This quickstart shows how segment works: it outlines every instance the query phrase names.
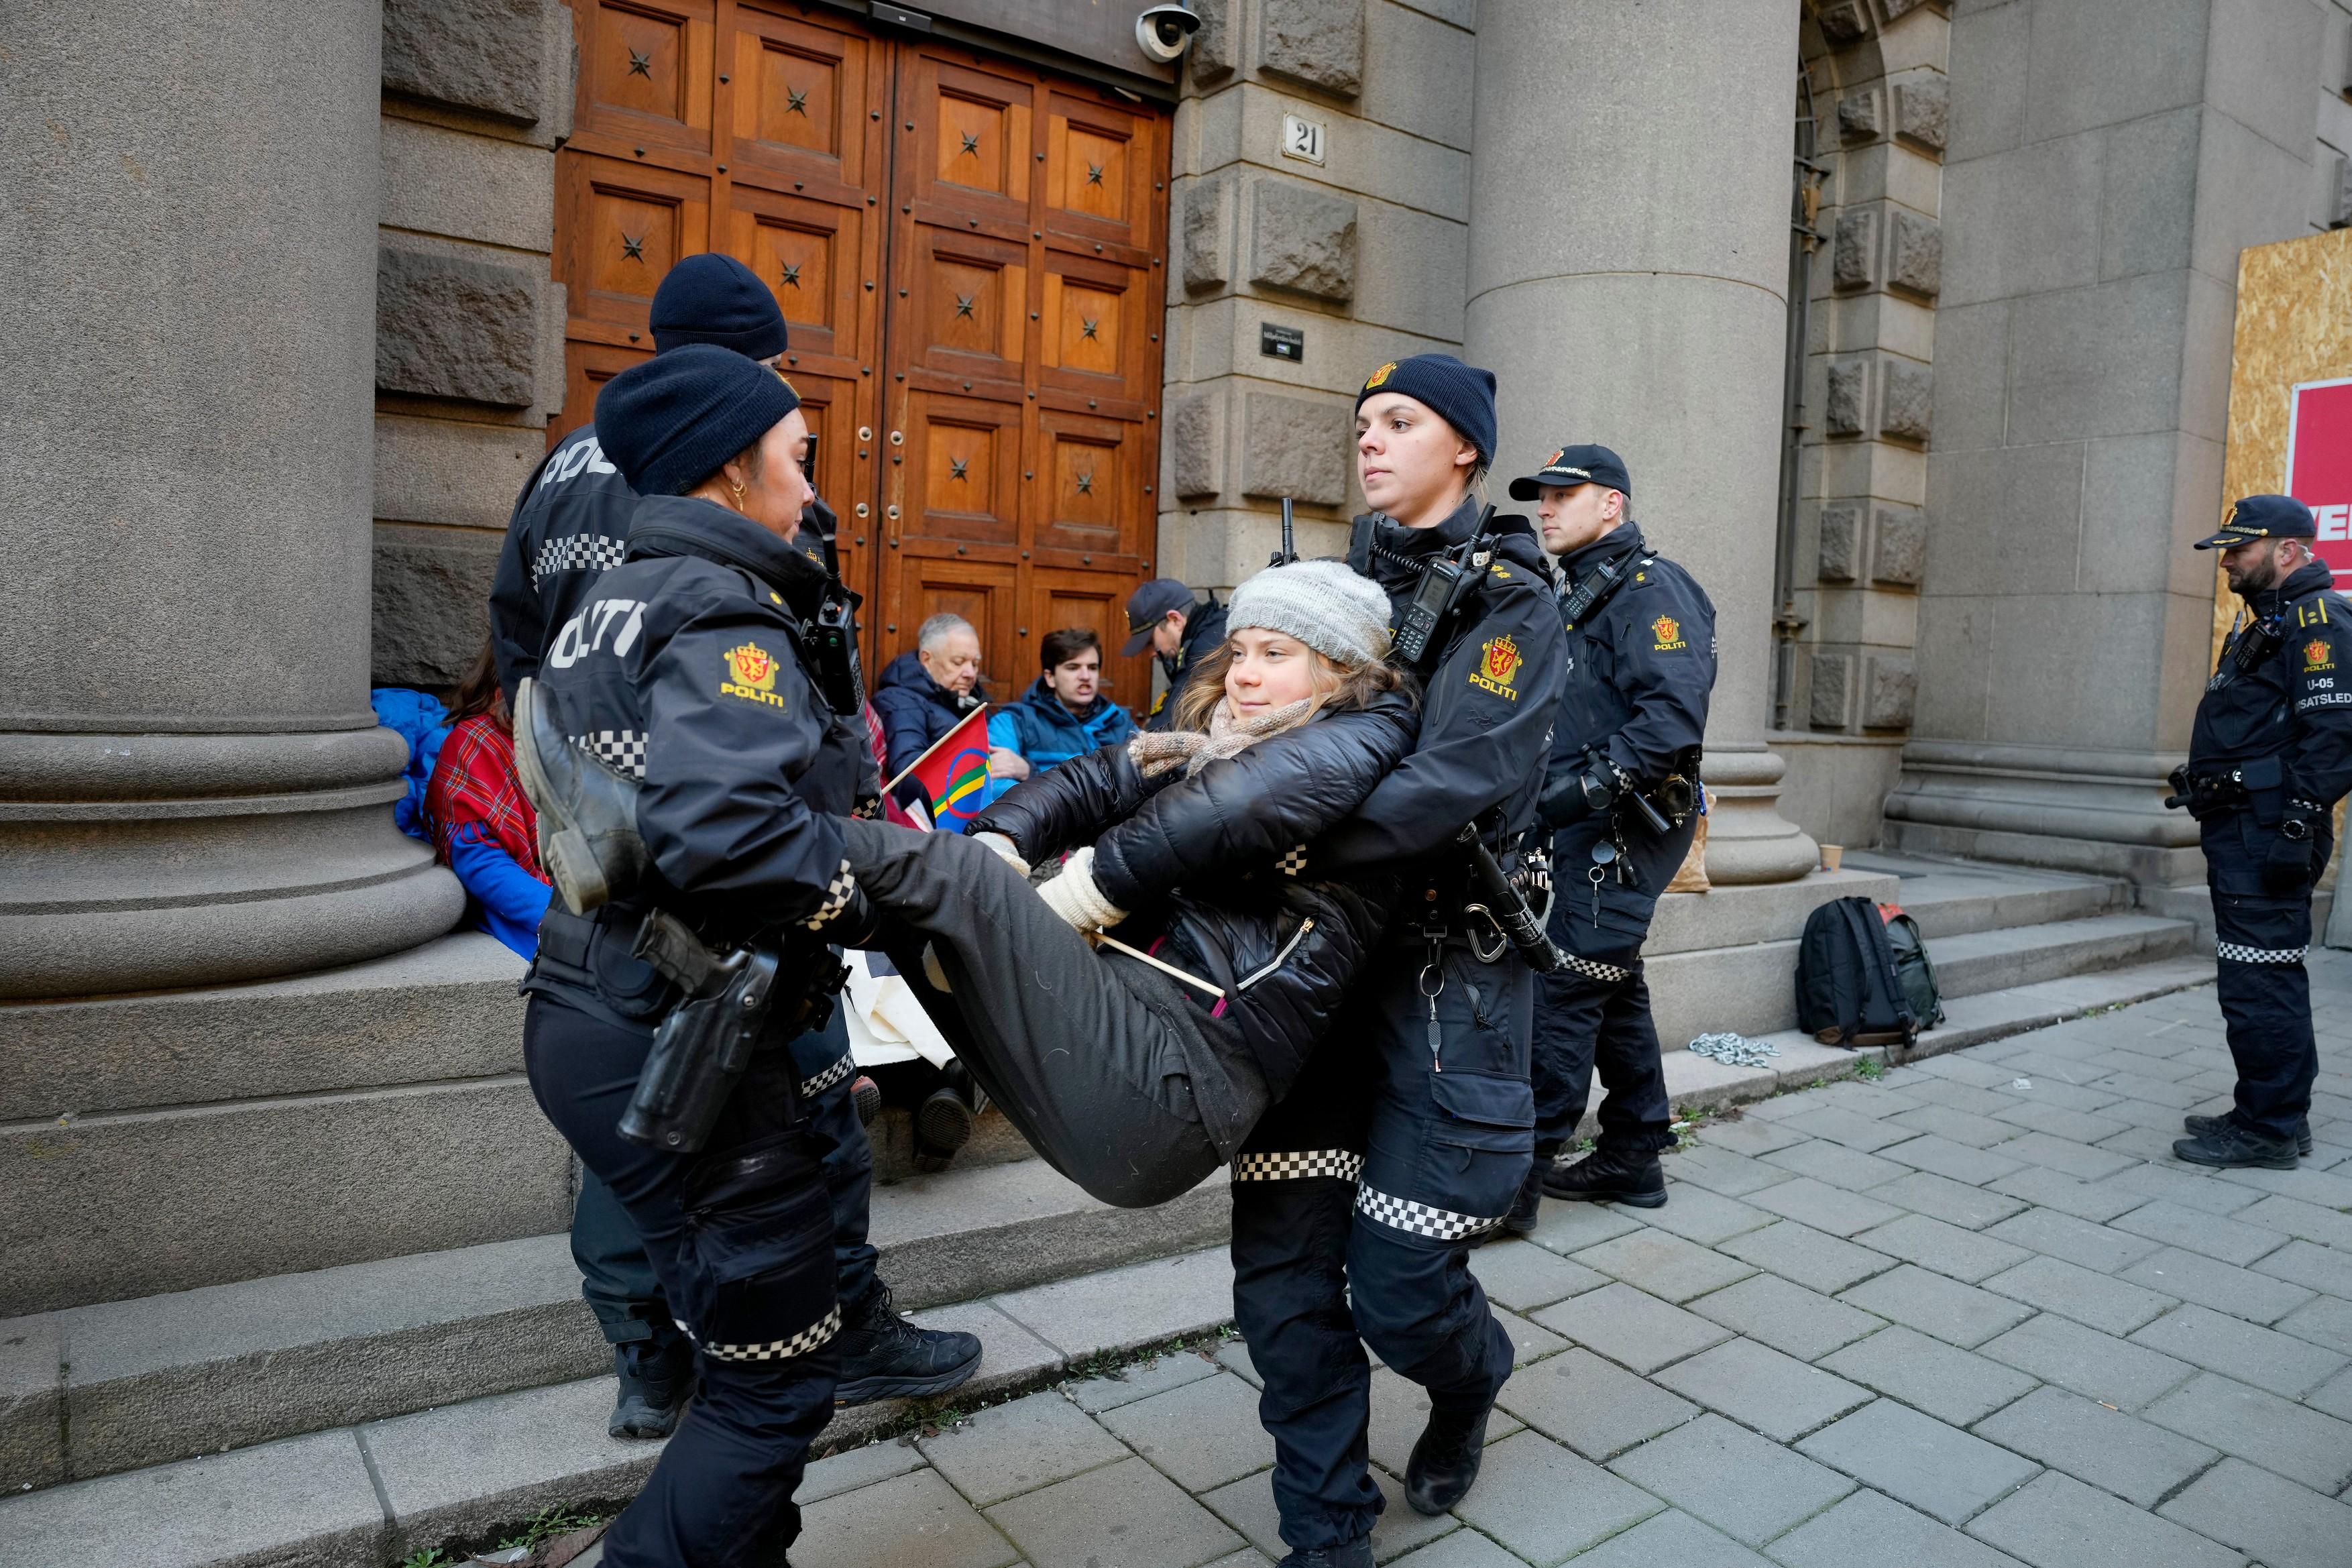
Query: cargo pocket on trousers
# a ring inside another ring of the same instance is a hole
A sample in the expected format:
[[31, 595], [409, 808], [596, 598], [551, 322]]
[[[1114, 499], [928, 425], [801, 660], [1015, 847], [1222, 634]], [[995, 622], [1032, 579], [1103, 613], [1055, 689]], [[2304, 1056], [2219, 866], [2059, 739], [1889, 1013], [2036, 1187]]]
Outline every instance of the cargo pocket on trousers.
[[1501, 1075], [1459, 1070], [1431, 1074], [1427, 1081], [1439, 1116], [1426, 1134], [1425, 1173], [1432, 1185], [1425, 1200], [1475, 1219], [1494, 1219], [1506, 1214], [1526, 1174], [1532, 1152], [1534, 1111], [1532, 1089], [1527, 1080]]
[[838, 1326], [831, 1208], [819, 1169], [800, 1131], [779, 1132], [711, 1158], [688, 1196], [684, 1259], [696, 1296], [688, 1327], [703, 1353], [722, 1360], [772, 1361], [804, 1353], [824, 1343]]

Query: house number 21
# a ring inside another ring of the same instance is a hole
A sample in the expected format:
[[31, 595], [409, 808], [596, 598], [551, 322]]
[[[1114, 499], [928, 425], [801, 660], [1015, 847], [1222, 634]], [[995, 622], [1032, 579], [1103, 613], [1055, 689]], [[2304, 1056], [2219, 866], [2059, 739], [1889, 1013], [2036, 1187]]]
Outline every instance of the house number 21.
[[1281, 149], [1283, 155], [1320, 165], [1325, 163], [1326, 127], [1324, 123], [1307, 120], [1297, 114], [1286, 113], [1283, 116]]

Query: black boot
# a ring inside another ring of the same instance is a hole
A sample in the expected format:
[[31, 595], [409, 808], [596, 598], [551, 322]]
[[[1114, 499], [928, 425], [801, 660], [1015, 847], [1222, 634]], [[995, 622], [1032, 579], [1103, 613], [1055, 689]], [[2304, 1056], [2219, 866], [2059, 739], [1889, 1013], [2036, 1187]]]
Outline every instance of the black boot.
[[919, 1106], [913, 1121], [917, 1169], [933, 1172], [945, 1169], [953, 1155], [968, 1142], [976, 1126], [979, 1093], [961, 1062], [951, 1062], [942, 1070], [946, 1081]]
[[614, 1347], [615, 1372], [619, 1386], [615, 1405], [608, 1420], [608, 1435], [615, 1438], [660, 1439], [672, 1434], [693, 1387], [692, 1348], [680, 1340], [657, 1345], [648, 1341]]
[[839, 1338], [843, 1364], [835, 1394], [836, 1405], [856, 1405], [886, 1398], [929, 1395], [948, 1392], [971, 1377], [982, 1360], [982, 1345], [977, 1336], [966, 1332], [919, 1329], [896, 1311], [887, 1287], [877, 1286], [861, 1306], [848, 1312]]
[[1549, 1167], [1541, 1180], [1541, 1192], [1552, 1197], [1578, 1201], [1617, 1203], [1642, 1208], [1663, 1207], [1668, 1200], [1661, 1162], [1654, 1152], [1631, 1152], [1601, 1148], [1571, 1165]]
[[2296, 1141], [2292, 1138], [2279, 1138], [2242, 1127], [2226, 1119], [2221, 1119], [2197, 1137], [2177, 1141], [2172, 1147], [2175, 1157], [2185, 1162], [2224, 1168], [2255, 1167], [2287, 1170], [2297, 1168]]
[[[2190, 1115], [2184, 1118], [2184, 1129], [2194, 1137], [2201, 1138], [2225, 1124], [2234, 1125], [2228, 1117]], [[2307, 1117], [2298, 1121], [2295, 1130], [2296, 1152], [2301, 1155], [2308, 1155], [2314, 1146]]]
[[1282, 1559], [1276, 1568], [1373, 1568], [1374, 1561], [1369, 1535], [1342, 1546], [1294, 1551]]
[[1443, 1513], [1460, 1501], [1475, 1482], [1482, 1461], [1484, 1431], [1494, 1403], [1491, 1399], [1469, 1411], [1451, 1411], [1434, 1407], [1410, 1456], [1405, 1479], [1405, 1499], [1414, 1510], [1426, 1516]]
[[1538, 1223], [1540, 1200], [1543, 1194], [1543, 1179], [1553, 1164], [1553, 1157], [1538, 1154], [1535, 1159], [1499, 1228], [1501, 1233], [1517, 1237], [1530, 1236]]
[[636, 829], [635, 805], [642, 785], [566, 742], [550, 713], [537, 699], [535, 685], [527, 682], [518, 689], [513, 718], [518, 778], [538, 813], [543, 867], [570, 910], [582, 915], [633, 891], [650, 867], [651, 857]]
[[878, 1115], [882, 1106], [881, 1089], [870, 1077], [861, 1073], [855, 1079], [852, 1089], [853, 1105], [861, 1127], [869, 1127]]

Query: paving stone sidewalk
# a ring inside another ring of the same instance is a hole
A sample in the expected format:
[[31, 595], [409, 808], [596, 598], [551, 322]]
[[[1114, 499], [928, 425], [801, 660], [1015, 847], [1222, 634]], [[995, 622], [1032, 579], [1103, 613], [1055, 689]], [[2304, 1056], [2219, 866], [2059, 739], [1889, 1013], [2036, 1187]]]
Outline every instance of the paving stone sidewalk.
[[[1424, 1520], [1404, 1507], [1397, 1479], [1426, 1411], [1417, 1388], [1376, 1370], [1370, 1451], [1389, 1507], [1373, 1539], [1378, 1558], [1403, 1568], [1944, 1568], [2348, 1567], [2352, 1545], [2352, 953], [2314, 957], [2323, 1054], [2311, 1155], [2296, 1172], [2209, 1173], [2169, 1159], [2183, 1112], [2224, 1108], [2232, 1077], [2210, 987], [1765, 1102], [1704, 1127], [1668, 1163], [1672, 1201], [1655, 1212], [1548, 1203], [1535, 1240], [1490, 1245], [1472, 1260], [1519, 1348], [1476, 1488], [1451, 1516]], [[1238, 1341], [1025, 1396], [939, 1432], [852, 1450], [811, 1468], [796, 1568], [1263, 1568], [1281, 1556], [1249, 1353]], [[1128, 1342], [1146, 1341], [1153, 1302], [1098, 1295], [1071, 1309], [1139, 1320]], [[1221, 1272], [1214, 1251], [1190, 1259], [1187, 1272]]]

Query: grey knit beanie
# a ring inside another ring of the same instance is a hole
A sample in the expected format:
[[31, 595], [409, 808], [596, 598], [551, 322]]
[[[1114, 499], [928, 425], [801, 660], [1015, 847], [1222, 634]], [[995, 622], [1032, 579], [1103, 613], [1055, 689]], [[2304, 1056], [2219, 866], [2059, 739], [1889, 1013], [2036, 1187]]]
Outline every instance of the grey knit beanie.
[[1380, 586], [1337, 559], [1314, 559], [1264, 569], [1239, 586], [1230, 599], [1227, 633], [1257, 627], [1285, 634], [1352, 668], [1378, 661], [1386, 655], [1391, 642], [1389, 597]]

